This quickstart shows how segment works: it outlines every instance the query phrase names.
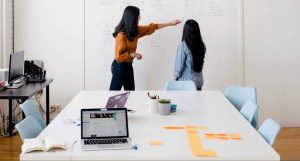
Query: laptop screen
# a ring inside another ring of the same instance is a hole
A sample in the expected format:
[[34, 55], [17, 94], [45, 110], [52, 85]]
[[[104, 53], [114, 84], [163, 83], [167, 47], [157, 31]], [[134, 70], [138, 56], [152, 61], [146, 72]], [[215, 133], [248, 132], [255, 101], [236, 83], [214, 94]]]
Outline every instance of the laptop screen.
[[129, 96], [130, 92], [127, 92], [125, 93], [113, 96], [109, 98], [105, 107], [108, 108], [124, 108], [127, 100]]
[[81, 134], [82, 139], [101, 138], [113, 138], [128, 137], [127, 115], [127, 112], [125, 108], [115, 108], [113, 109], [83, 109], [81, 113], [82, 124], [81, 125]]

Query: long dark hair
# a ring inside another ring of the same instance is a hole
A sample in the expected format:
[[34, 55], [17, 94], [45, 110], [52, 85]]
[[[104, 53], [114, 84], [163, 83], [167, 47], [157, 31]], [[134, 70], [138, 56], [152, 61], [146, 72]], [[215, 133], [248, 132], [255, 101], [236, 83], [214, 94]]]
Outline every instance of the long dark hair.
[[182, 38], [182, 41], [185, 41], [189, 49], [191, 50], [193, 59], [193, 70], [196, 72], [201, 72], [203, 68], [204, 60], [206, 51], [206, 47], [203, 41], [198, 23], [194, 20], [190, 19], [191, 20], [187, 20], [184, 26]]
[[113, 37], [116, 37], [119, 32], [124, 32], [128, 40], [133, 41], [134, 38], [139, 34], [138, 29], [138, 21], [140, 13], [140, 9], [134, 6], [127, 6], [124, 11], [123, 14], [123, 15], [119, 23], [115, 28], [115, 32], [113, 33]]

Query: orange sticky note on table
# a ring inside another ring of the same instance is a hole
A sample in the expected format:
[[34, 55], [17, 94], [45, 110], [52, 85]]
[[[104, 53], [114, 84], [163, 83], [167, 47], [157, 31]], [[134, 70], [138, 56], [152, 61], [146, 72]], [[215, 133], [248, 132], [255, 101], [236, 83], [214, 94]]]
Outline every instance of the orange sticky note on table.
[[204, 135], [205, 139], [210, 140], [214, 140], [218, 138], [214, 135]]
[[187, 125], [184, 127], [188, 129], [191, 128], [198, 128], [196, 126], [192, 125]]
[[210, 136], [215, 136], [215, 134], [210, 133], [206, 133], [203, 135]]
[[215, 150], [196, 150], [192, 152], [194, 156], [198, 156], [209, 157], [216, 157], [217, 155]]
[[240, 134], [228, 134], [228, 136], [232, 139], [237, 140], [241, 140], [241, 138]]
[[228, 135], [224, 133], [220, 133], [215, 135], [219, 136], [217, 137], [222, 136], [220, 137], [225, 136], [226, 136]]
[[218, 139], [225, 140], [229, 140], [230, 138], [226, 136], [218, 136]]
[[208, 128], [208, 126], [199, 126], [198, 129], [201, 130], [207, 130]]
[[162, 141], [154, 140], [152, 141], [151, 142], [150, 140], [149, 145], [163, 145], [163, 142]]
[[184, 129], [184, 127], [182, 126], [164, 126], [165, 129], [172, 130], [177, 130]]
[[195, 129], [187, 129], [187, 132], [190, 133], [197, 133], [199, 132]]

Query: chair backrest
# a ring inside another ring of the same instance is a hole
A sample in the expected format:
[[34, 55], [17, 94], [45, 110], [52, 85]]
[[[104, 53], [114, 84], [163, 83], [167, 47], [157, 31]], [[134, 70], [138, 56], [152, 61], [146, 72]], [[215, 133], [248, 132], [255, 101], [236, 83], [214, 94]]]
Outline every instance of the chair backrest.
[[[255, 87], [243, 87], [235, 85], [232, 85], [228, 87], [224, 93], [225, 97], [231, 102], [236, 109], [240, 111], [243, 105], [248, 101], [252, 101], [257, 104], [257, 100], [256, 89]], [[258, 122], [258, 110], [257, 110], [251, 123], [253, 127], [255, 127], [256, 129]]]
[[42, 128], [35, 118], [31, 116], [27, 116], [27, 117], [15, 126], [19, 133], [21, 137], [22, 141], [24, 141], [24, 139], [35, 138], [41, 133], [43, 129]]
[[281, 128], [281, 125], [280, 125], [272, 119], [270, 118], [268, 119], [267, 119], [263, 122], [258, 131], [263, 138], [271, 145], [273, 145], [274, 142]]
[[197, 89], [195, 83], [192, 81], [177, 81], [173, 80], [168, 82], [167, 83], [165, 86], [165, 90], [170, 91], [197, 91]]
[[251, 101], [247, 101], [242, 107], [240, 111], [240, 112], [249, 122], [250, 123], [251, 123], [255, 114], [258, 109], [258, 105]]
[[43, 130], [46, 126], [45, 121], [44, 121], [42, 116], [38, 110], [38, 108], [34, 103], [32, 100], [27, 100], [22, 104], [20, 106], [21, 108], [25, 114], [26, 118], [27, 116], [31, 116], [35, 118], [38, 122], [42, 128]]
[[255, 87], [243, 87], [235, 85], [232, 85], [228, 87], [224, 93], [225, 97], [240, 111], [240, 110], [244, 104], [248, 101], [252, 101], [257, 104], [256, 89]]

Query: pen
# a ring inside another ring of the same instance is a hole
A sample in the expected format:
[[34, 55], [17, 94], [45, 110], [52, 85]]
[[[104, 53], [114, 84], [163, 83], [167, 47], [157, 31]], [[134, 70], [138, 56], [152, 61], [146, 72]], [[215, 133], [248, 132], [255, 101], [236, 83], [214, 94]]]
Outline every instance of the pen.
[[136, 144], [132, 141], [131, 140], [133, 147], [132, 145], [132, 149], [137, 150], [138, 149], [137, 144]]

